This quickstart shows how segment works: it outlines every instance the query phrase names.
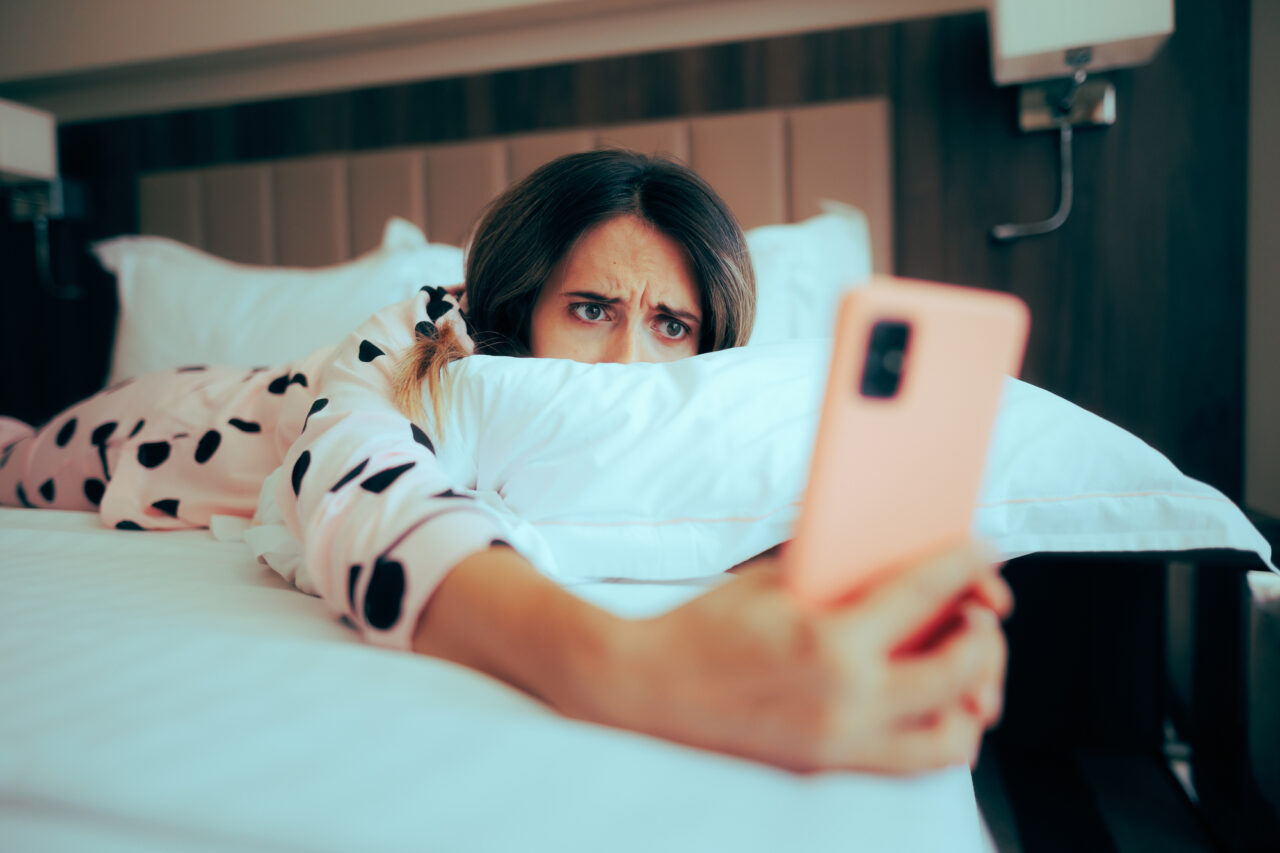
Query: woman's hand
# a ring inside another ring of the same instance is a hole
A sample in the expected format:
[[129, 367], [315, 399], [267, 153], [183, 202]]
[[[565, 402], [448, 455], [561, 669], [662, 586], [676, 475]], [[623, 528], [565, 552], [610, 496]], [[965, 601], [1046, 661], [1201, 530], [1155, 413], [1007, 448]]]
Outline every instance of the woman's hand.
[[[597, 720], [802, 771], [840, 768], [906, 774], [974, 761], [983, 730], [998, 718], [1007, 652], [997, 613], [1007, 613], [1013, 601], [990, 555], [970, 544], [941, 554], [887, 577], [850, 603], [821, 611], [804, 606], [784, 588], [776, 555], [766, 555], [747, 565], [738, 577], [675, 610], [616, 633], [615, 687], [597, 692], [599, 705], [579, 713]], [[960, 619], [951, 630], [907, 652], [901, 648], [931, 618], [957, 600]]]

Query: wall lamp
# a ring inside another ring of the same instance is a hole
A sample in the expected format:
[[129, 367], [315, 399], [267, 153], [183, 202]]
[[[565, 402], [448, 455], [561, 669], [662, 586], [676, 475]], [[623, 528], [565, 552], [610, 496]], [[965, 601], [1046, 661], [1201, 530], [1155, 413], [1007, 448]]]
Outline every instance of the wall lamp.
[[1109, 126], [1116, 121], [1115, 89], [1111, 81], [1090, 76], [1098, 71], [1147, 64], [1174, 30], [1174, 0], [994, 0], [990, 11], [992, 80], [999, 86], [1022, 84], [1019, 93], [1019, 125], [1021, 132], [1058, 131], [1060, 195], [1056, 212], [1039, 222], [997, 225], [990, 231], [993, 239], [1002, 242], [1056, 231], [1068, 218], [1073, 202], [1072, 140], [1074, 127]]
[[36, 265], [42, 288], [47, 295], [64, 299], [80, 298], [84, 293], [77, 285], [58, 285], [53, 277], [49, 230], [50, 219], [83, 218], [86, 212], [83, 188], [62, 178], [58, 175], [56, 123], [52, 114], [21, 104], [0, 99], [0, 213], [12, 223], [32, 223], [35, 237]]

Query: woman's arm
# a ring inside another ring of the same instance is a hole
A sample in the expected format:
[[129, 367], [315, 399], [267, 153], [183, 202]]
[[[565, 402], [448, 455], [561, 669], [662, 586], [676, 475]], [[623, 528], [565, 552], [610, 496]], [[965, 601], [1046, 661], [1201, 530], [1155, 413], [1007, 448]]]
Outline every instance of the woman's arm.
[[620, 670], [629, 623], [566, 592], [511, 548], [495, 547], [474, 554], [461, 561], [436, 588], [415, 629], [413, 651], [463, 664], [509, 683], [570, 716], [592, 718], [592, 695], [607, 690], [608, 681]]
[[368, 643], [408, 651], [419, 616], [438, 583], [467, 556], [488, 550], [506, 531], [493, 513], [477, 501], [455, 490], [459, 485], [437, 460], [431, 436], [401, 413], [394, 402], [395, 355], [414, 345], [417, 335], [431, 335], [440, 324], [450, 324], [457, 335], [463, 321], [452, 299], [435, 288], [378, 311], [337, 347], [317, 376], [281, 377], [281, 384], [299, 383], [315, 389], [316, 397], [282, 461], [286, 476], [279, 477], [274, 494], [284, 522], [302, 545], [305, 564], [317, 591], [331, 612], [346, 617]]
[[[581, 601], [542, 576], [515, 551], [493, 547], [462, 560], [437, 588], [415, 630], [413, 650], [467, 665], [519, 687], [567, 715], [800, 770], [844, 768], [896, 773], [923, 771], [973, 760], [984, 729], [998, 718], [1006, 656], [997, 615], [987, 605], [965, 604], [960, 626], [937, 645], [905, 657], [893, 651], [927, 619], [980, 583], [1000, 592], [1004, 611], [1010, 602], [988, 556], [970, 548], [954, 549], [899, 572], [848, 605], [819, 612], [800, 606], [783, 587], [775, 557], [666, 614], [647, 620], [623, 620]], [[975, 708], [966, 697], [983, 697]]]

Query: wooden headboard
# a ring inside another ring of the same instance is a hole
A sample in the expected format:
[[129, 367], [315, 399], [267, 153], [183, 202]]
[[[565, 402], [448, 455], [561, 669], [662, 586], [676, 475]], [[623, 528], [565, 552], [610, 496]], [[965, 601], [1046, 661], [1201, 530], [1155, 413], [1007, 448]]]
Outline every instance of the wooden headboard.
[[433, 242], [462, 245], [485, 204], [508, 185], [557, 155], [615, 145], [647, 153], [667, 152], [692, 166], [724, 197], [744, 227], [801, 220], [818, 213], [825, 198], [859, 207], [868, 216], [874, 269], [887, 273], [892, 267], [891, 150], [888, 101], [874, 98], [794, 108], [742, 112], [684, 119], [525, 134], [463, 142], [149, 173], [139, 177], [140, 232], [168, 236], [237, 262], [305, 267], [336, 263], [376, 247], [388, 216], [399, 216], [418, 224]]

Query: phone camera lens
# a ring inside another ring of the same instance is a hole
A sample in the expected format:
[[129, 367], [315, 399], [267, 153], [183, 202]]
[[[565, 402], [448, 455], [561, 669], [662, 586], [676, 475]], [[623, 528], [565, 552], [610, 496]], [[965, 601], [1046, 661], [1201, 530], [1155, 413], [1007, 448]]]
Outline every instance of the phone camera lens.
[[910, 325], [903, 320], [882, 320], [875, 323], [870, 334], [861, 377], [860, 392], [864, 397], [887, 399], [896, 396], [899, 390], [906, 364], [907, 349], [910, 339]]

